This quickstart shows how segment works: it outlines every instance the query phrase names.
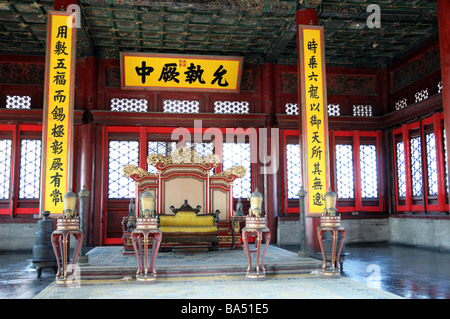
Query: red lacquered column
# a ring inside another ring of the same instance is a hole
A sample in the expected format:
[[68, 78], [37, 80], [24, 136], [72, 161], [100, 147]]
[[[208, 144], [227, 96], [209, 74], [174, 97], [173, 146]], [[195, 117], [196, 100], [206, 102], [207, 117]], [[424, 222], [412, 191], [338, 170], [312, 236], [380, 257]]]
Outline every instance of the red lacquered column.
[[[439, 39], [440, 49], [441, 65], [442, 91], [442, 95], [444, 119], [445, 135], [447, 142], [447, 147], [446, 151], [447, 155], [447, 159], [450, 159], [450, 84], [450, 21], [449, 17], [450, 7], [450, 1], [446, 0], [438, 0], [438, 17]], [[447, 170], [450, 165], [448, 165]]]

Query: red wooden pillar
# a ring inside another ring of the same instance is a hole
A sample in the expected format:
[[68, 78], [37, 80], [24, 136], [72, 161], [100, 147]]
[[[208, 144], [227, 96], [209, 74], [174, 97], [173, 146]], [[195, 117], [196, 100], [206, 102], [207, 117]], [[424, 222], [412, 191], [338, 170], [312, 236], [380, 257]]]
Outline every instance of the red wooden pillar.
[[89, 192], [90, 190], [90, 195], [87, 199], [86, 226], [86, 246], [92, 246], [92, 224], [91, 222], [93, 214], [93, 197], [95, 196], [94, 187], [95, 147], [95, 127], [93, 123], [93, 117], [90, 111], [96, 109], [97, 103], [97, 81], [98, 75], [97, 62], [97, 58], [93, 57], [86, 57], [84, 60], [83, 77], [83, 81], [79, 88], [83, 90], [83, 94], [79, 94], [83, 97], [82, 107], [84, 111], [82, 121], [79, 138], [81, 146], [80, 149], [80, 165], [78, 173], [80, 177], [80, 190], [84, 185]]
[[97, 105], [98, 87], [97, 89], [98, 70], [97, 57], [86, 57], [85, 60], [84, 74], [83, 75], [84, 80], [83, 84], [84, 92], [84, 110], [92, 110], [96, 109]]
[[[305, 229], [306, 245], [307, 251], [313, 252], [320, 251], [320, 248], [316, 230], [319, 225], [320, 225], [318, 217], [311, 217], [305, 216]], [[296, 12], [296, 21], [297, 25], [317, 25], [318, 23], [317, 11], [314, 9], [302, 9]], [[301, 153], [303, 149], [302, 115], [301, 108], [301, 99], [300, 95], [298, 99], [299, 115], [299, 128], [300, 132], [299, 137], [299, 142], [301, 146]], [[298, 76], [298, 82], [300, 86], [300, 66], [301, 61], [297, 60]], [[299, 41], [299, 37], [297, 32], [297, 48], [300, 48], [298, 41]], [[299, 96], [301, 93], [301, 89], [299, 86], [298, 92]]]
[[[259, 139], [263, 138], [267, 140], [260, 140], [259, 144], [264, 143], [266, 146], [267, 155], [270, 155], [270, 158], [279, 162], [279, 154], [274, 155], [276, 150], [271, 147], [274, 144], [279, 146], [279, 141], [274, 141], [278, 135], [273, 135], [272, 129], [273, 129], [275, 118], [275, 84], [274, 65], [271, 63], [262, 64], [261, 81], [262, 94], [261, 99], [263, 111], [266, 113], [266, 124], [267, 134], [259, 134]], [[278, 209], [277, 182], [279, 171], [279, 164], [278, 169], [274, 169], [274, 163], [270, 162], [261, 165], [260, 167], [264, 183], [264, 203], [268, 227], [271, 231], [271, 242], [274, 243], [277, 237], [276, 235], [277, 227], [276, 221], [278, 216]], [[259, 157], [261, 160], [261, 148], [258, 148], [260, 153]]]
[[54, 0], [53, 3], [53, 9], [57, 11], [64, 10], [64, 11], [67, 10], [67, 7], [72, 4], [78, 4], [78, 1], [76, 0]]
[[[444, 119], [445, 135], [447, 143], [447, 147], [446, 151], [448, 160], [450, 157], [450, 83], [450, 20], [447, 15], [450, 11], [450, 1], [446, 0], [438, 0], [438, 17], [439, 39], [440, 51], [441, 65], [442, 91], [442, 95]], [[447, 163], [447, 174], [450, 173], [449, 166]]]

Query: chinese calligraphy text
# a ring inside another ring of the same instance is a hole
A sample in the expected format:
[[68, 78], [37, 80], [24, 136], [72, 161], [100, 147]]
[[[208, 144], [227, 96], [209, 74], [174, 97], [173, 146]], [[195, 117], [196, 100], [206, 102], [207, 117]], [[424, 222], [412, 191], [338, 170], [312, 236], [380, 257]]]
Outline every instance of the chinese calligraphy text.
[[206, 91], [238, 93], [240, 86], [240, 81], [242, 70], [243, 58], [237, 57], [221, 57], [157, 54], [125, 53], [121, 53], [121, 71], [122, 89], [151, 90]]
[[71, 181], [71, 144], [73, 120], [73, 103], [72, 94], [74, 83], [75, 35], [75, 29], [68, 25], [70, 13], [50, 11], [48, 19], [48, 38], [46, 58], [46, 74], [43, 128], [43, 160], [41, 184], [41, 211], [50, 211], [53, 215], [63, 214], [63, 197]]
[[304, 132], [303, 137], [303, 141], [305, 157], [305, 184], [304, 186], [308, 193], [308, 214], [319, 214], [323, 213], [325, 208], [324, 197], [328, 187], [328, 139], [326, 88], [324, 84], [325, 75], [322, 38], [323, 38], [323, 30], [321, 27], [309, 26], [299, 26], [299, 40], [300, 46], [299, 59], [301, 74], [300, 74], [302, 116]]

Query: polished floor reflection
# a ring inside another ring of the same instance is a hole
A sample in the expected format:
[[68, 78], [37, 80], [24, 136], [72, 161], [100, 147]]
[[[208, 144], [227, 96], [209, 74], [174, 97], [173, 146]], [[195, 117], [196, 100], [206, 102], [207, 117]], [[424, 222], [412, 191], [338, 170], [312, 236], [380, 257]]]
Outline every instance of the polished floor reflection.
[[343, 269], [343, 275], [357, 281], [395, 294], [408, 299], [450, 299], [450, 252], [446, 252], [394, 245], [380, 244], [347, 246], [345, 251], [350, 254], [346, 256]]
[[[381, 244], [359, 244], [357, 245], [346, 245], [345, 250], [346, 256], [343, 265], [342, 275], [371, 287], [380, 289], [397, 295], [407, 299], [450, 299], [450, 252], [445, 252], [399, 245]], [[284, 248], [294, 251], [298, 251], [298, 247], [289, 246]]]
[[[343, 266], [343, 275], [358, 282], [389, 292], [408, 299], [450, 299], [450, 252], [444, 252], [386, 244], [370, 244], [365, 245], [347, 245], [345, 250], [347, 254]], [[41, 279], [36, 278], [37, 273], [31, 263], [31, 253], [26, 252], [14, 253], [0, 253], [0, 299], [29, 299], [35, 296], [50, 283], [54, 281], [55, 275], [53, 269], [44, 269]], [[298, 251], [297, 247], [282, 247], [294, 251]]]

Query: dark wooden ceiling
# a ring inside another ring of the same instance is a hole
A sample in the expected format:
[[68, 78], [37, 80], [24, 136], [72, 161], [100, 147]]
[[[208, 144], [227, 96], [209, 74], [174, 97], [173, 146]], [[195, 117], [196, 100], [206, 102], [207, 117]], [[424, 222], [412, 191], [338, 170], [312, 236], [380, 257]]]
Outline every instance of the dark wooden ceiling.
[[[296, 64], [296, 35], [295, 14], [298, 9], [308, 7], [317, 8], [319, 25], [324, 26], [326, 59], [328, 65], [360, 67], [384, 67], [438, 35], [436, 0], [385, 0], [381, 1], [359, 0], [336, 1], [332, 0], [271, 1], [267, 0], [218, 0], [214, 1], [194, 0], [157, 1], [135, 0], [80, 0], [81, 16], [81, 27], [78, 31], [78, 56], [95, 55], [102, 58], [118, 58], [120, 51], [152, 52], [190, 54], [244, 56], [246, 63], [273, 62], [279, 64]], [[1, 0], [0, 5], [0, 53], [44, 55], [45, 51], [47, 11], [53, 10], [53, 0]], [[371, 12], [366, 12], [367, 6], [375, 1], [381, 7], [381, 28], [368, 28], [366, 21]]]

